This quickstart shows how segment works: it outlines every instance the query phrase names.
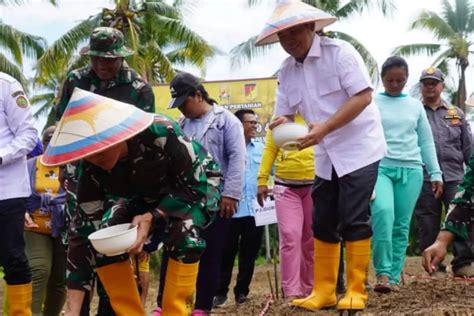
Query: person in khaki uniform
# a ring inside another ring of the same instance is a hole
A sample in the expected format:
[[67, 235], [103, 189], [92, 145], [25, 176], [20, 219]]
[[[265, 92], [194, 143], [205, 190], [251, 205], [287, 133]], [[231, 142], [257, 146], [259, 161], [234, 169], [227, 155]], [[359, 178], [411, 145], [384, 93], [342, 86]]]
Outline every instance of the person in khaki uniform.
[[[435, 144], [437, 157], [443, 176], [444, 188], [440, 198], [435, 198], [426, 168], [424, 168], [424, 181], [421, 193], [416, 206], [415, 212], [421, 252], [434, 242], [439, 232], [443, 208], [447, 211], [450, 203], [455, 195], [457, 186], [462, 182], [464, 171], [464, 165], [469, 165], [472, 139], [470, 125], [461, 109], [448, 103], [441, 95], [443, 91], [445, 77], [440, 69], [431, 67], [422, 71], [420, 78], [420, 86], [424, 106], [431, 128]], [[452, 269], [455, 276], [464, 277], [474, 277], [474, 255], [467, 241], [457, 239], [453, 244], [453, 252]], [[436, 273], [440, 277], [445, 271], [445, 266], [441, 262]]]

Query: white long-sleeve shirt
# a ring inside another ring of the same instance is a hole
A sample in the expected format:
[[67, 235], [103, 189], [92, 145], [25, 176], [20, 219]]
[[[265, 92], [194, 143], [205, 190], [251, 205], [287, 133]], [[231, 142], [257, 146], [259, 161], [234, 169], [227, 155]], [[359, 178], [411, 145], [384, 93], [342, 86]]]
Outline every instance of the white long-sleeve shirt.
[[1, 160], [0, 169], [0, 200], [10, 199], [14, 198], [27, 197], [31, 194], [27, 169], [26, 156], [34, 147], [38, 136], [38, 133], [33, 124], [33, 119], [29, 102], [19, 82], [7, 74], [0, 72], [0, 156]]

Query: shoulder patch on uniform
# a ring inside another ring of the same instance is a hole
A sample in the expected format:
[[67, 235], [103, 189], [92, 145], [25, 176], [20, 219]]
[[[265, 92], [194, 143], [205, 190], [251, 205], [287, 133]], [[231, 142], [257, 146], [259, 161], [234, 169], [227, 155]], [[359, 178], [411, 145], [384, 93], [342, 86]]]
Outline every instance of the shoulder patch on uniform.
[[25, 108], [28, 107], [29, 103], [28, 99], [23, 95], [16, 97], [16, 102], [17, 106], [21, 108]]
[[15, 98], [21, 95], [24, 95], [24, 92], [21, 90], [17, 90], [19, 91], [15, 91], [14, 94], [13, 92], [11, 96]]

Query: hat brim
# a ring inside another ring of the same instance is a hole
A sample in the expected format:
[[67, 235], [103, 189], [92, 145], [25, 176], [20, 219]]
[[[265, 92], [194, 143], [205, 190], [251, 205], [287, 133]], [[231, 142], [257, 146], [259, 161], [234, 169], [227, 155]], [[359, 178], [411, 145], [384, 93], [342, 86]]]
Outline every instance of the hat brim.
[[255, 44], [256, 46], [260, 46], [275, 43], [279, 41], [278, 33], [293, 27], [304, 24], [314, 22], [315, 24], [314, 32], [320, 31], [325, 27], [333, 23], [337, 20], [335, 17], [330, 17], [332, 18], [320, 19], [310, 18], [291, 22], [277, 26], [269, 26], [268, 30], [264, 31], [257, 38]]
[[137, 135], [153, 124], [156, 115], [141, 110], [132, 105], [92, 93], [76, 87], [66, 108], [41, 161], [46, 166], [55, 166], [62, 165], [82, 159], [106, 150]]
[[[154, 114], [149, 113], [148, 117], [142, 117], [140, 121], [137, 122], [125, 130], [109, 137], [104, 141], [98, 141], [95, 139], [86, 139], [83, 141], [91, 141], [92, 145], [76, 150], [70, 150], [60, 155], [49, 149], [54, 148], [49, 145], [45, 153], [41, 158], [41, 163], [45, 166], [58, 166], [63, 165], [77, 161], [94, 155], [107, 150], [114, 146], [131, 138], [142, 132], [152, 124], [154, 120]], [[56, 130], [55, 135], [58, 130]]]
[[127, 57], [134, 54], [133, 50], [125, 46], [119, 49], [110, 52], [106, 52], [94, 50], [91, 50], [89, 46], [85, 46], [87, 47], [83, 47], [80, 51], [80, 55], [85, 56], [96, 56], [106, 58], [116, 58]]
[[469, 106], [474, 107], [474, 96], [469, 98], [465, 101], [465, 103], [468, 107]]
[[439, 78], [440, 77], [435, 76], [427, 75], [429, 76], [425, 76], [421, 78], [420, 78], [419, 82], [420, 80], [420, 82], [426, 79], [431, 79], [436, 80], [442, 82], [444, 82], [444, 80]]
[[171, 109], [179, 107], [183, 104], [188, 96], [188, 94], [187, 94], [174, 98], [171, 99], [168, 105], [168, 109]]

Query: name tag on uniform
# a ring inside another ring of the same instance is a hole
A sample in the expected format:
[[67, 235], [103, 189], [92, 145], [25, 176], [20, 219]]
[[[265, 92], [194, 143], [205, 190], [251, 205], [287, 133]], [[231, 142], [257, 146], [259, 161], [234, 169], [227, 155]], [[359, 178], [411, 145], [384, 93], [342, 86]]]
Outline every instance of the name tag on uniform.
[[275, 201], [269, 198], [267, 198], [264, 202], [264, 206], [262, 207], [259, 205], [257, 199], [253, 200], [252, 204], [255, 214], [254, 216], [255, 220], [256, 226], [270, 225], [271, 224], [277, 223], [277, 219], [275, 205]]

